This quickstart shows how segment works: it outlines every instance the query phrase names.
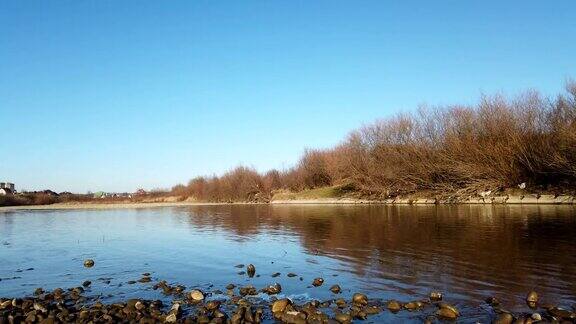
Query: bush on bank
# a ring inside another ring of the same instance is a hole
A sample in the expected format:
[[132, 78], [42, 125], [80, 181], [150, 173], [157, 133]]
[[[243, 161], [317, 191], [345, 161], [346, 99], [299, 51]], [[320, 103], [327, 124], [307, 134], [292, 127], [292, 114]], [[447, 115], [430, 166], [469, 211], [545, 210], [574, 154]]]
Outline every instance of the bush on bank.
[[354, 131], [338, 146], [323, 150], [306, 150], [296, 166], [284, 171], [272, 170], [262, 175], [251, 168], [240, 166], [220, 176], [194, 178], [188, 184], [174, 187], [172, 193], [205, 201], [249, 201], [270, 199], [273, 191], [281, 189], [295, 191], [342, 184], [352, 187], [360, 194], [380, 198], [423, 191], [435, 193], [466, 194], [516, 186], [521, 183], [527, 183], [529, 188], [562, 190], [576, 185], [576, 83], [572, 82], [566, 86], [566, 92], [554, 98], [544, 98], [538, 92], [530, 91], [511, 99], [500, 95], [484, 96], [474, 105], [456, 105], [441, 107], [422, 107], [415, 113], [398, 115], [392, 118], [380, 120]]

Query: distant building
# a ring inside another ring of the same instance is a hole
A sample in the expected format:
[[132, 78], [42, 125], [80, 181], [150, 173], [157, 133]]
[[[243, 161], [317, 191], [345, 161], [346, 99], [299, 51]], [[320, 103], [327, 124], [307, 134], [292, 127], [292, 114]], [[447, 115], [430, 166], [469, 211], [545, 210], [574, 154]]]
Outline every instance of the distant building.
[[12, 195], [14, 192], [8, 188], [0, 188], [0, 196]]
[[15, 186], [13, 183], [4, 182], [0, 182], [0, 195], [10, 195], [16, 193]]

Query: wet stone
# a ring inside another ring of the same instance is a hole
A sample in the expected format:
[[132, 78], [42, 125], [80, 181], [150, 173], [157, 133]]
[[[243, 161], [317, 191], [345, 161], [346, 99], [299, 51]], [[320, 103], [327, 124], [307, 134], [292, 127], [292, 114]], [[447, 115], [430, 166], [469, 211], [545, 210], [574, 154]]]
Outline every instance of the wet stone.
[[420, 309], [424, 306], [422, 302], [418, 301], [411, 301], [413, 302], [409, 302], [404, 305], [404, 308], [410, 311], [415, 311]]
[[529, 307], [533, 309], [537, 307], [536, 306], [538, 301], [538, 294], [534, 291], [532, 291], [528, 293], [526, 297], [526, 302]]
[[256, 269], [254, 265], [253, 264], [249, 264], [246, 269], [246, 271], [249, 277], [253, 278], [256, 272]]
[[400, 303], [398, 301], [394, 300], [390, 300], [387, 304], [387, 309], [392, 312], [395, 313], [400, 311], [402, 307]]
[[376, 306], [369, 306], [364, 309], [364, 311], [369, 315], [373, 315], [378, 314], [382, 312], [382, 309], [380, 307]]
[[559, 307], [554, 307], [547, 309], [548, 314], [549, 314], [555, 318], [555, 319], [560, 320], [572, 321], [576, 320], [576, 313], [573, 312]]
[[177, 318], [176, 314], [168, 314], [170, 315], [166, 316], [165, 322], [168, 323], [175, 323], [177, 322]]
[[213, 300], [206, 303], [206, 307], [209, 311], [213, 311], [218, 309], [220, 307], [221, 303], [222, 302], [215, 300]]
[[312, 283], [312, 284], [314, 287], [318, 287], [320, 286], [324, 283], [324, 279], [322, 278], [315, 278]]
[[140, 311], [146, 308], [146, 306], [143, 302], [139, 301], [138, 301], [134, 304], [134, 308]]
[[280, 284], [279, 283], [275, 283], [275, 284], [269, 286], [263, 289], [263, 292], [268, 293], [266, 294], [272, 295], [280, 293], [282, 290], [282, 288]]
[[493, 307], [499, 306], [500, 305], [500, 301], [495, 297], [488, 297], [485, 301], [487, 304]]
[[330, 291], [335, 294], [339, 294], [341, 291], [341, 287], [338, 285], [334, 285], [330, 287]]
[[338, 298], [340, 299], [335, 300], [335, 303], [337, 307], [342, 309], [346, 307], [347, 306], [347, 302], [342, 298]]
[[361, 293], [355, 293], [352, 298], [352, 302], [355, 304], [362, 305], [367, 305], [368, 301], [368, 299], [366, 295]]
[[188, 294], [188, 298], [191, 300], [196, 301], [200, 301], [204, 300], [205, 297], [203, 292], [199, 290], [196, 289], [191, 291]]
[[431, 292], [429, 296], [430, 300], [435, 302], [437, 301], [441, 301], [443, 297], [442, 293], [440, 292], [435, 291]]
[[253, 295], [257, 295], [258, 293], [255, 287], [254, 287], [250, 285], [249, 286], [241, 287], [239, 290], [241, 296]]
[[288, 306], [292, 304], [292, 302], [288, 299], [284, 298], [276, 301], [272, 304], [272, 312], [275, 313], [284, 312], [284, 311]]
[[89, 268], [93, 267], [95, 264], [94, 260], [90, 259], [86, 259], [88, 260], [85, 260], [83, 264], [85, 266], [83, 267]]
[[91, 285], [91, 281], [87, 280], [83, 282], [82, 285], [84, 287], [89, 287]]
[[452, 320], [457, 318], [460, 315], [458, 310], [453, 306], [448, 304], [441, 304], [439, 309], [436, 313], [437, 316], [441, 318], [448, 319]]
[[140, 279], [139, 278], [138, 282], [143, 283], [147, 283], [151, 281], [151, 278], [149, 277], [144, 277]]
[[344, 324], [351, 323], [352, 321], [352, 317], [350, 314], [342, 313], [338, 313], [340, 314], [336, 314], [334, 318], [338, 323]]

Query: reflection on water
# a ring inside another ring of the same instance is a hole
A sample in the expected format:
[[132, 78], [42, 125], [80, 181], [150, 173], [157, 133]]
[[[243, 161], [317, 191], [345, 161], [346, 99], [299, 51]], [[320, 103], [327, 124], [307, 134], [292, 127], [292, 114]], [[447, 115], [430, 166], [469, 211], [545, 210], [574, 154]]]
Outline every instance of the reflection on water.
[[[374, 298], [408, 300], [425, 297], [431, 290], [441, 290], [449, 300], [461, 307], [470, 319], [487, 319], [487, 311], [478, 306], [486, 296], [497, 296], [509, 310], [527, 311], [522, 301], [529, 290], [536, 289], [547, 302], [570, 306], [576, 301], [576, 209], [571, 206], [258, 206], [229, 206], [202, 206], [136, 210], [22, 211], [0, 214], [0, 296], [18, 296], [28, 294], [36, 287], [50, 288], [76, 286], [87, 278], [93, 281], [92, 293], [119, 299], [135, 296], [161, 298], [146, 284], [127, 285], [127, 280], [137, 280], [141, 272], [152, 272], [154, 277], [194, 287], [222, 289], [228, 283], [244, 284], [251, 283], [259, 287], [278, 281], [283, 285], [283, 293], [294, 298], [330, 299], [334, 297], [327, 288], [338, 283], [344, 288], [343, 297], [349, 297], [353, 292], [362, 291]], [[254, 263], [260, 276], [252, 279], [237, 274], [237, 263]], [[313, 277], [323, 276], [327, 282], [320, 288], [309, 287]], [[82, 268], [82, 260], [88, 257], [96, 259], [96, 266], [90, 270]], [[419, 318], [424, 315], [407, 314], [405, 320]], [[288, 272], [298, 273], [299, 277], [286, 278]], [[282, 277], [271, 278], [273, 272], [282, 272]]]

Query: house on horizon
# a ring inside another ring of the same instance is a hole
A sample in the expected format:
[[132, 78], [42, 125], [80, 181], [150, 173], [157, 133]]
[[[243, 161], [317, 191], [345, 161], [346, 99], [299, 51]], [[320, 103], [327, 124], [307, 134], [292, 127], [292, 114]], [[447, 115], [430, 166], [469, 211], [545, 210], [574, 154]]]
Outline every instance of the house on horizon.
[[0, 195], [4, 196], [7, 195], [12, 195], [16, 193], [15, 186], [13, 183], [5, 182], [0, 182]]

